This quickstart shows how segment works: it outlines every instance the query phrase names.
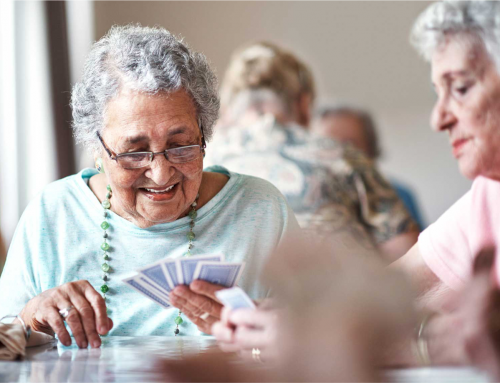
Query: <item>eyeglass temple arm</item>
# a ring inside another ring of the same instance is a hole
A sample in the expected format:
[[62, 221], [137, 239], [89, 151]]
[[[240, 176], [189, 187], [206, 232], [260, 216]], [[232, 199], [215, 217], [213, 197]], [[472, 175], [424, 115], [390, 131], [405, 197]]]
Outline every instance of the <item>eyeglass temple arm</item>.
[[204, 135], [203, 126], [202, 128], [201, 120], [198, 120], [198, 124], [201, 132], [202, 150], [204, 150], [206, 147], [206, 143]]
[[101, 137], [99, 132], [96, 132], [97, 136], [99, 140], [103, 146], [105, 150], [111, 159], [115, 160], [116, 158], [109, 149], [104, 142]]

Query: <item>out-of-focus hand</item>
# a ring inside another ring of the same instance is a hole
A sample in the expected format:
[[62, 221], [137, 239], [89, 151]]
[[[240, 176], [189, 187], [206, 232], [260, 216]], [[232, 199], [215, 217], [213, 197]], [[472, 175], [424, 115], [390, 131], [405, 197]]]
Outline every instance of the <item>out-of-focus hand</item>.
[[368, 254], [366, 249], [357, 247], [355, 238], [345, 236], [345, 231], [329, 235], [329, 240], [314, 238], [301, 239], [299, 235], [283, 244], [270, 260], [264, 273], [264, 279], [270, 286], [277, 304], [284, 310], [280, 317], [278, 329], [278, 355], [277, 364], [283, 381], [376, 381], [383, 378], [380, 374], [382, 351], [400, 342], [401, 338], [413, 333], [413, 295], [403, 274], [386, 269], [376, 253]]
[[94, 348], [100, 347], [101, 343], [99, 334], [104, 335], [113, 327], [113, 322], [107, 317], [105, 300], [101, 296], [88, 281], [80, 281], [70, 282], [44, 292], [30, 300], [20, 313], [21, 318], [34, 330], [44, 332], [51, 335], [55, 333], [61, 342], [67, 346], [71, 345], [71, 338], [64, 324], [64, 320], [59, 313], [59, 310], [73, 306], [65, 320], [71, 329], [78, 347], [87, 349], [88, 345]]
[[178, 308], [184, 314], [197, 326], [199, 330], [207, 334], [211, 334], [212, 325], [221, 318], [221, 314], [222, 306], [215, 296], [215, 292], [225, 288], [223, 286], [212, 284], [201, 280], [197, 280], [192, 282], [189, 286], [181, 285], [177, 286], [170, 294], [170, 301], [173, 306]]
[[428, 349], [432, 363], [436, 365], [472, 365], [487, 371], [495, 377], [500, 379], [500, 291], [493, 276], [495, 256], [495, 249], [489, 249], [481, 252], [476, 258], [473, 268], [473, 276], [471, 280], [463, 290], [454, 296], [450, 296], [450, 303], [446, 306], [449, 310], [433, 317], [426, 326], [425, 335], [428, 340]]
[[259, 308], [255, 310], [249, 309], [239, 309], [234, 311], [224, 308], [222, 312], [222, 320], [214, 324], [212, 331], [218, 342], [221, 349], [227, 352], [240, 352], [241, 355], [248, 358], [252, 356], [252, 349], [256, 348], [260, 350], [262, 360], [273, 360], [276, 356], [277, 343], [276, 345], [277, 332], [278, 310], [264, 310]]

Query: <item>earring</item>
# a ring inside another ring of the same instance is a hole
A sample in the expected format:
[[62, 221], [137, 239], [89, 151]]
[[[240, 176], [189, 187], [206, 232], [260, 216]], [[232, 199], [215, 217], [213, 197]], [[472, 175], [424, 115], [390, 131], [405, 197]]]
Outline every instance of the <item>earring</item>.
[[100, 157], [96, 159], [95, 166], [97, 170], [100, 173], [105, 173], [103, 165], [102, 158], [101, 159]]

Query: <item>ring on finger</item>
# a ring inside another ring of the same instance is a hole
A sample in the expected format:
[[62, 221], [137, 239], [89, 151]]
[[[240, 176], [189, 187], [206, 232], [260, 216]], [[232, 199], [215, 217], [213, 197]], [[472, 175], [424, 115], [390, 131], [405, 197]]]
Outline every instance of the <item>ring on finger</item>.
[[261, 352], [259, 348], [252, 348], [252, 359], [256, 362], [261, 363], [263, 362], [261, 358]]
[[200, 318], [203, 320], [206, 320], [209, 316], [210, 314], [206, 312], [201, 315], [200, 314]]
[[70, 312], [74, 307], [75, 306], [71, 306], [64, 308], [60, 310], [59, 309], [59, 313], [64, 320], [68, 317]]

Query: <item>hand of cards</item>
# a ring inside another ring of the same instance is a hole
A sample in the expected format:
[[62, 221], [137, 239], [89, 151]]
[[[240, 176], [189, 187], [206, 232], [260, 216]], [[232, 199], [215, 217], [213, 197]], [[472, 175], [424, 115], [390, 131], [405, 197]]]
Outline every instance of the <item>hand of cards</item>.
[[244, 263], [226, 263], [223, 255], [200, 255], [173, 259], [167, 258], [139, 270], [137, 275], [123, 280], [125, 283], [164, 308], [171, 308], [169, 297], [170, 292], [178, 285], [188, 285], [193, 281], [199, 279], [215, 284], [227, 287], [233, 287], [238, 281], [244, 267]]

